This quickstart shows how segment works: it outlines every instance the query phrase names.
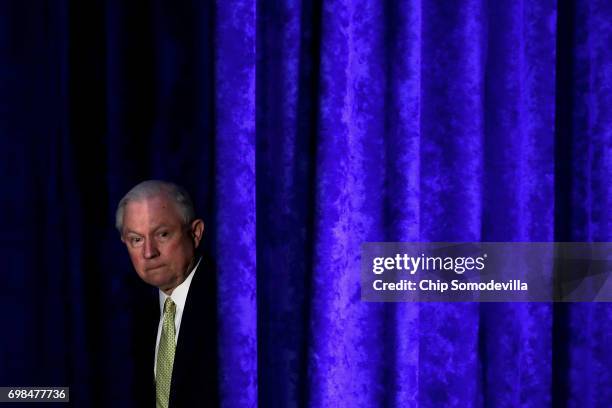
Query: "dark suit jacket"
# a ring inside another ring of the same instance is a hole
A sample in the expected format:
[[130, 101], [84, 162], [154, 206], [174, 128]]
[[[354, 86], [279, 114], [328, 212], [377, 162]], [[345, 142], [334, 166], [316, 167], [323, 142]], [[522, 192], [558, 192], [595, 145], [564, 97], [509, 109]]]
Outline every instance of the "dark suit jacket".
[[[184, 309], [175, 354], [169, 403], [169, 408], [215, 407], [219, 405], [218, 390], [218, 378], [216, 306], [214, 271], [205, 258], [201, 262], [191, 283]], [[156, 338], [160, 314], [158, 290], [149, 291], [148, 300], [141, 301], [135, 307], [134, 343], [133, 347], [135, 383], [134, 390], [134, 397], [138, 407], [147, 408], [155, 407], [155, 390], [153, 369]]]

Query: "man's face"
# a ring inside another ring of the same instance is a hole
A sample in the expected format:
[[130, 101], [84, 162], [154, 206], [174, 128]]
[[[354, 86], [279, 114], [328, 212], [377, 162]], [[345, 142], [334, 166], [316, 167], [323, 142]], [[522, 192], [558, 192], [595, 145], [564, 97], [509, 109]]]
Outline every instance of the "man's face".
[[126, 244], [131, 260], [136, 271], [142, 280], [170, 294], [174, 288], [183, 282], [194, 258], [195, 249], [199, 244], [204, 228], [202, 220], [194, 220], [189, 226], [185, 226], [175, 203], [169, 198], [164, 195], [160, 195], [138, 201], [130, 201], [124, 209], [122, 241]]

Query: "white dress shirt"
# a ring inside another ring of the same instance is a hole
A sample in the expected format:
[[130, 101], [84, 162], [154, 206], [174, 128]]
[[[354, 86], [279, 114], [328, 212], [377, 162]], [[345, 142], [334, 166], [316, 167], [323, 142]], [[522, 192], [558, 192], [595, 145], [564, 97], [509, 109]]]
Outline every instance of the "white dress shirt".
[[154, 362], [154, 377], [156, 373], [157, 357], [163, 324], [164, 312], [164, 305], [167, 298], [170, 297], [176, 306], [175, 317], [174, 321], [175, 325], [175, 343], [178, 344], [178, 339], [182, 317], [190, 285], [194, 275], [200, 263], [202, 258], [200, 258], [186, 279], [179, 285], [175, 288], [170, 296], [166, 295], [162, 290], [159, 290], [160, 318], [158, 326]]

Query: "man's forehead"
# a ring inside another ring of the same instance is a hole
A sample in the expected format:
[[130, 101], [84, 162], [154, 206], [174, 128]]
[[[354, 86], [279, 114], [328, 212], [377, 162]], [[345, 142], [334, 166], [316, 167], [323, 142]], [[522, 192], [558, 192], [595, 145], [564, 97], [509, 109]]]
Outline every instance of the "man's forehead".
[[124, 212], [124, 224], [128, 223], [132, 221], [137, 222], [147, 221], [152, 222], [156, 221], [160, 223], [163, 222], [169, 222], [177, 219], [180, 220], [181, 216], [176, 204], [169, 198], [163, 195], [154, 196], [130, 201], [126, 204]]

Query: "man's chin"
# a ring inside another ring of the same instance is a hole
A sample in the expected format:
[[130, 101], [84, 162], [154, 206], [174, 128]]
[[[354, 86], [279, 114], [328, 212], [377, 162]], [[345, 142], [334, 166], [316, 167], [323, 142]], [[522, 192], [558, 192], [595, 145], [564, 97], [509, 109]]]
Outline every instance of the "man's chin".
[[158, 288], [162, 290], [166, 290], [171, 287], [172, 287], [173, 281], [168, 275], [164, 268], [158, 268], [145, 272], [144, 276], [141, 276], [142, 280], [149, 284]]

